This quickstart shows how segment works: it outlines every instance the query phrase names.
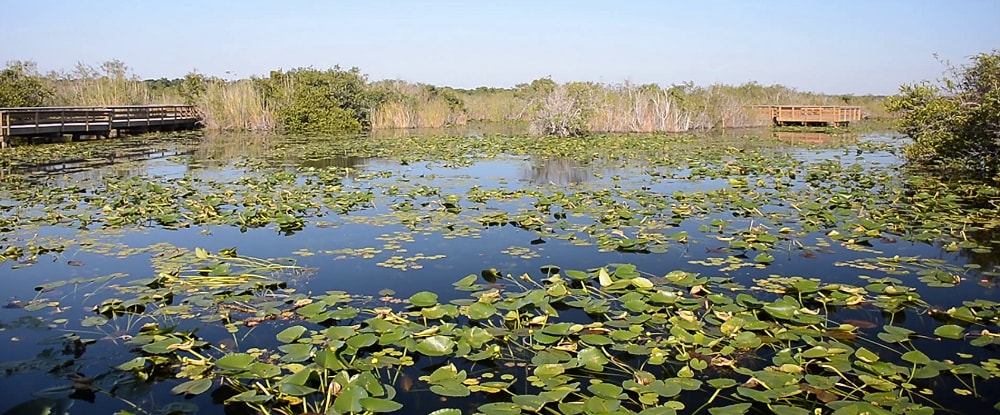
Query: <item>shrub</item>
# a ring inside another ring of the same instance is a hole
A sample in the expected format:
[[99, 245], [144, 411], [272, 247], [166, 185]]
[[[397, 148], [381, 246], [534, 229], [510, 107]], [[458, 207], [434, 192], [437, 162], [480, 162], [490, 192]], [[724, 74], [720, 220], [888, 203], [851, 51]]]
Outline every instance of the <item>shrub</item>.
[[898, 122], [899, 130], [913, 139], [913, 143], [904, 150], [908, 160], [917, 164], [967, 172], [995, 178], [1000, 172], [1000, 69], [1000, 51], [995, 50], [990, 53], [981, 53], [971, 58], [969, 64], [957, 67], [949, 67], [944, 79], [937, 83], [925, 81], [901, 86], [899, 95], [889, 98], [886, 102], [887, 109], [901, 115]]
[[0, 72], [0, 107], [18, 107], [41, 106], [52, 96], [52, 90], [45, 85], [41, 77], [37, 75], [34, 63], [30, 62], [13, 61], [8, 63], [6, 68]]
[[335, 67], [325, 71], [308, 68], [295, 69], [285, 73], [278, 71], [272, 72], [270, 78], [257, 80], [257, 84], [264, 97], [264, 101], [269, 108], [274, 108], [277, 120], [284, 130], [291, 133], [357, 133], [370, 128], [370, 114], [380, 101], [378, 94], [373, 93], [368, 87], [366, 77], [356, 68], [345, 70]]

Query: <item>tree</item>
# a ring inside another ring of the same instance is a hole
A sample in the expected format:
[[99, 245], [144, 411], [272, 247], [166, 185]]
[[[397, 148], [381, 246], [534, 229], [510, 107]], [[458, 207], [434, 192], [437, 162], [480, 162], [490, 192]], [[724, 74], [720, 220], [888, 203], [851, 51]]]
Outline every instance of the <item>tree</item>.
[[20, 107], [41, 106], [54, 94], [37, 73], [36, 65], [32, 62], [10, 61], [4, 70], [0, 72], [0, 107]]
[[955, 67], [949, 65], [944, 79], [937, 83], [925, 81], [901, 86], [899, 95], [886, 99], [886, 109], [899, 114], [899, 130], [913, 139], [913, 144], [904, 149], [907, 159], [917, 164], [967, 172], [995, 178], [1000, 172], [1000, 51], [994, 50], [989, 53], [982, 53], [972, 57], [967, 65]]

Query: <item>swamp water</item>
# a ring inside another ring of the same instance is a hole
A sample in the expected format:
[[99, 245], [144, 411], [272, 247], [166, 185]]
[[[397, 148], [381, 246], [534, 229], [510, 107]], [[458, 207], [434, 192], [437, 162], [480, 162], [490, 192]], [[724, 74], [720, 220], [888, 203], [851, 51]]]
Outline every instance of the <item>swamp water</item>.
[[0, 158], [0, 274], [5, 307], [0, 310], [0, 409], [11, 415], [58, 413], [212, 414], [293, 413], [517, 414], [984, 413], [1000, 401], [1000, 342], [995, 285], [999, 194], [995, 189], [909, 170], [899, 160], [902, 137], [877, 133], [827, 143], [778, 137], [758, 136], [632, 136], [542, 139], [503, 134], [468, 134], [342, 138], [231, 136], [161, 136], [7, 149]]

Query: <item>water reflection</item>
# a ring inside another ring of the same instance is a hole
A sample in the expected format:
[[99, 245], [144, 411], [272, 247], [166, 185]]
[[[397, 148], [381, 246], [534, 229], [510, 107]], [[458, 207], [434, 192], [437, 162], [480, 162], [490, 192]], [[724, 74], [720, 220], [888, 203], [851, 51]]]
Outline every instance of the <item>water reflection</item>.
[[301, 167], [322, 169], [332, 167], [335, 168], [349, 168], [354, 169], [367, 166], [373, 159], [369, 157], [347, 156], [336, 156], [338, 157], [315, 159], [308, 159], [301, 162]]
[[824, 132], [806, 131], [774, 131], [771, 136], [777, 140], [792, 144], [821, 145], [838, 145], [857, 141], [860, 136], [858, 133], [843, 133], [833, 134]]
[[460, 136], [474, 138], [486, 135], [500, 135], [509, 136], [524, 135], [528, 133], [528, 125], [524, 123], [471, 123], [465, 125], [436, 128], [394, 129], [372, 131], [368, 135], [373, 138], [393, 138], [426, 136], [430, 135], [435, 136]]
[[521, 173], [522, 178], [533, 183], [545, 184], [564, 185], [583, 183], [589, 181], [593, 176], [593, 170], [591, 166], [584, 165], [577, 161], [566, 158], [532, 158], [529, 162], [523, 165]]
[[254, 158], [261, 158], [274, 152], [275, 143], [280, 141], [273, 135], [257, 133], [235, 133], [205, 132], [187, 163], [188, 168], [192, 170], [204, 169], [211, 170], [226, 168], [236, 161]]

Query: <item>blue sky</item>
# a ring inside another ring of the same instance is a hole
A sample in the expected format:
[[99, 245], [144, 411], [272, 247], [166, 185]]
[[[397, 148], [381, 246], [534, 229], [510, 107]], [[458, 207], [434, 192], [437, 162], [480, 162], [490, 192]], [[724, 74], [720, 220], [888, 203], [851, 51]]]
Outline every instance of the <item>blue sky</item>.
[[205, 74], [232, 78], [266, 74], [271, 70], [305, 67], [357, 66], [373, 80], [389, 78], [466, 88], [484, 85], [506, 87], [548, 75], [558, 82], [577, 81], [656, 83], [663, 85], [692, 81], [697, 84], [758, 82], [764, 84], [781, 83], [801, 90], [831, 93], [893, 94], [901, 83], [940, 77], [943, 67], [933, 56], [961, 64], [971, 55], [1000, 47], [1000, 0], [678, 1], [360, 1], [248, 0], [238, 1], [176, 0], [168, 1], [35, 0], [7, 2], [2, 8], [0, 61], [34, 60], [42, 70], [70, 70], [79, 62], [97, 66], [106, 60], [121, 59], [141, 78], [180, 77], [193, 69]]

